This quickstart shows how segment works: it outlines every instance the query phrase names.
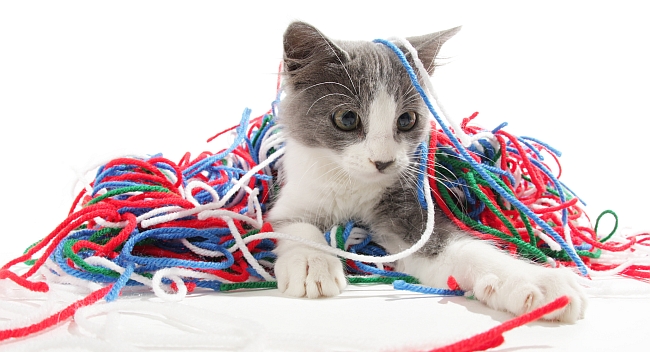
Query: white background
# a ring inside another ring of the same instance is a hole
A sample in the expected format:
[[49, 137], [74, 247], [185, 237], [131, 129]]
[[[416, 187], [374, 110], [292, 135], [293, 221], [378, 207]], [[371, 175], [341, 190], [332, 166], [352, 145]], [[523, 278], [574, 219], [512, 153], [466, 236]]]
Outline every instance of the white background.
[[[445, 104], [457, 120], [479, 110], [478, 122], [490, 129], [507, 120], [509, 131], [542, 139], [563, 152], [564, 181], [588, 203], [588, 212], [593, 218], [606, 208], [616, 210], [623, 224], [636, 229], [647, 228], [650, 190], [647, 181], [647, 127], [650, 72], [648, 44], [650, 25], [643, 2], [504, 2], [424, 1], [420, 2], [286, 1], [251, 2], [181, 1], [41, 2], [6, 1], [0, 3], [0, 124], [0, 259], [4, 262], [18, 255], [30, 244], [48, 234], [64, 219], [73, 198], [78, 175], [108, 159], [126, 154], [162, 154], [177, 162], [184, 152], [216, 151], [226, 140], [206, 145], [205, 139], [237, 122], [245, 106], [253, 109], [254, 116], [265, 112], [274, 98], [277, 66], [280, 61], [283, 29], [294, 19], [310, 22], [334, 39], [368, 39], [418, 35], [461, 25], [463, 30], [443, 48], [444, 64], [432, 80]], [[601, 319], [592, 313], [587, 319]]]

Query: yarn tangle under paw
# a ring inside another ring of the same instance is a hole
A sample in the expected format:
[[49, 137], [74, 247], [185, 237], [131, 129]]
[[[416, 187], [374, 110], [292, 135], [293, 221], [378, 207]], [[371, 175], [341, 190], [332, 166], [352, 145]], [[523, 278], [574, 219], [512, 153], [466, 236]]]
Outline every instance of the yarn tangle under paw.
[[[188, 153], [176, 163], [160, 155], [143, 158], [123, 157], [111, 161], [98, 168], [93, 182], [80, 192], [71, 206], [68, 217], [48, 235], [28, 248], [26, 252], [0, 268], [0, 280], [9, 280], [29, 291], [48, 292], [52, 283], [84, 286], [92, 290], [86, 297], [36, 322], [0, 331], [0, 340], [26, 336], [70, 318], [76, 310], [101, 300], [113, 301], [129, 289], [148, 286], [161, 299], [176, 302], [197, 289], [223, 291], [276, 287], [273, 270], [275, 240], [288, 237], [275, 233], [265, 217], [272, 196], [281, 186], [276, 181], [284, 149], [284, 136], [275, 119], [275, 107], [265, 114], [250, 120], [250, 110], [245, 110], [238, 125], [219, 134], [232, 132], [235, 142], [217, 153], [205, 152], [194, 158]], [[425, 208], [429, 199], [462, 229], [482, 239], [489, 239], [513, 254], [551, 266], [572, 266], [584, 276], [620, 274], [642, 280], [650, 279], [650, 266], [637, 263], [635, 259], [646, 259], [640, 248], [647, 248], [650, 236], [646, 234], [623, 237], [612, 234], [599, 238], [588, 217], [581, 208], [581, 200], [559, 180], [561, 172], [558, 151], [535, 138], [517, 137], [504, 130], [505, 123], [490, 131], [471, 124], [477, 113], [463, 120], [456, 131], [448, 129], [431, 106], [435, 121], [429, 141], [420, 148], [422, 176], [419, 198]], [[334, 227], [325, 234], [326, 241], [346, 262], [348, 279], [351, 284], [394, 283], [395, 288], [441, 295], [463, 295], [452, 277], [448, 288], [421, 288], [415, 278], [395, 271], [391, 263], [362, 259], [387, 256], [386, 251], [374, 242], [368, 230], [351, 221]], [[527, 322], [567, 304], [559, 300], [516, 322]], [[486, 348], [498, 345], [504, 328], [487, 340]], [[29, 268], [19, 275], [12, 269], [24, 262]], [[550, 160], [558, 167], [557, 176], [546, 163]], [[467, 137], [468, 145], [461, 144], [458, 132]], [[429, 100], [420, 86], [423, 99]], [[413, 86], [420, 87], [416, 78]]]

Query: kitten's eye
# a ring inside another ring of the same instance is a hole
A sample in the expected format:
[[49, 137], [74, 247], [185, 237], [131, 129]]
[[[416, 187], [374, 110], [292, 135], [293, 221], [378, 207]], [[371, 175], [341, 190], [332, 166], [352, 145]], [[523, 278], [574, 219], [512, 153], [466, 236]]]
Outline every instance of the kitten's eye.
[[345, 110], [340, 110], [333, 113], [332, 117], [333, 121], [338, 128], [344, 131], [350, 131], [354, 130], [358, 127], [359, 123], [359, 117], [357, 113], [353, 111]]
[[417, 115], [414, 111], [410, 111], [402, 114], [398, 117], [397, 122], [397, 128], [401, 131], [407, 131], [413, 128], [417, 120]]

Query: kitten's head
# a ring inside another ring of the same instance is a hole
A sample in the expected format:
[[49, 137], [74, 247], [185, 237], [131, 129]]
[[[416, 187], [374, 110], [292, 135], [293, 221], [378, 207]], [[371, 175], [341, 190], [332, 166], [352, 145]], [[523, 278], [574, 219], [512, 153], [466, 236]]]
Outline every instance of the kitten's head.
[[[285, 93], [280, 110], [280, 122], [289, 138], [308, 147], [317, 148], [353, 178], [368, 181], [393, 179], [407, 168], [419, 144], [426, 139], [430, 130], [429, 113], [423, 101], [412, 85], [406, 71], [395, 54], [387, 47], [381, 44], [369, 42], [334, 41], [327, 38], [315, 28], [305, 23], [295, 22], [288, 27], [284, 35]], [[419, 57], [431, 75], [434, 69], [434, 61], [442, 44], [460, 29], [454, 29], [406, 39], [416, 48]], [[412, 56], [401, 45], [397, 44], [414, 68]]]

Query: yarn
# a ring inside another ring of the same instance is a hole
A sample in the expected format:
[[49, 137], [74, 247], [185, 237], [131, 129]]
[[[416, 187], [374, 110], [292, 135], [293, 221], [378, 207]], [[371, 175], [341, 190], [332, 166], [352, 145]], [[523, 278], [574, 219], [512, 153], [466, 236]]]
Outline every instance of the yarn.
[[[77, 195], [66, 219], [47, 236], [28, 248], [25, 253], [0, 268], [0, 280], [10, 280], [32, 292], [48, 292], [51, 283], [63, 283], [91, 288], [92, 292], [84, 298], [39, 321], [0, 331], [0, 340], [32, 334], [71, 318], [80, 307], [91, 305], [100, 300], [114, 301], [126, 290], [146, 286], [165, 301], [178, 301], [194, 290], [226, 291], [276, 288], [273, 269], [275, 243], [278, 238], [297, 241], [344, 258], [349, 284], [392, 284], [397, 289], [437, 295], [466, 295], [452, 277], [448, 282], [449, 289], [420, 286], [417, 279], [396, 271], [391, 263], [414, 253], [428, 241], [434, 229], [434, 204], [462, 229], [483, 239], [491, 240], [513, 254], [553, 266], [573, 266], [584, 275], [625, 275], [641, 280], [650, 280], [650, 262], [648, 258], [649, 234], [622, 236], [614, 232], [600, 239], [596, 233], [600, 216], [593, 228], [580, 206], [581, 200], [560, 181], [559, 152], [535, 138], [513, 136], [504, 130], [506, 123], [488, 131], [470, 124], [476, 113], [458, 124], [449, 119], [454, 130], [449, 129], [434, 108], [428, 95], [436, 96], [425, 72], [420, 68], [420, 79], [425, 82], [429, 94], [421, 86], [405, 55], [392, 42], [377, 40], [395, 52], [436, 120], [429, 141], [419, 146], [421, 177], [418, 181], [418, 200], [428, 213], [426, 227], [418, 243], [399, 253], [389, 254], [372, 240], [369, 230], [351, 221], [334, 227], [323, 235], [329, 246], [275, 232], [264, 217], [269, 200], [279, 186], [276, 182], [285, 140], [275, 119], [279, 94], [270, 111], [251, 120], [249, 109], [244, 110], [239, 124], [214, 136], [211, 140], [226, 132], [234, 133], [234, 143], [217, 153], [203, 152], [193, 159], [188, 152], [176, 163], [159, 155], [142, 158], [117, 158], [98, 168], [94, 181]], [[462, 349], [494, 347], [503, 341], [502, 332], [538, 318], [567, 304], [561, 299], [462, 345]], [[545, 163], [544, 155], [551, 155], [559, 170], [556, 176]], [[19, 276], [12, 269], [22, 261], [31, 268]], [[422, 66], [413, 47], [406, 46], [417, 66]]]
[[[512, 253], [553, 266], [561, 265], [574, 266], [585, 276], [608, 270], [612, 273], [616, 270], [636, 279], [647, 280], [650, 272], [647, 244], [649, 233], [635, 234], [609, 243], [615, 230], [607, 236], [599, 239], [596, 233], [599, 217], [594, 227], [589, 226], [590, 220], [579, 206], [580, 198], [559, 180], [561, 169], [558, 159], [560, 152], [537, 139], [529, 137], [516, 137], [503, 130], [505, 123], [490, 131], [469, 124], [479, 113], [475, 113], [461, 122], [460, 127], [446, 116], [441, 118], [424, 89], [420, 86], [417, 75], [406, 57], [396, 45], [388, 41], [379, 39], [374, 42], [385, 45], [397, 55], [408, 74], [415, 89], [419, 93], [440, 127], [432, 133], [432, 140], [436, 140], [435, 153], [429, 153], [429, 165], [436, 164], [428, 169], [437, 206], [461, 228], [481, 238], [495, 241]], [[405, 46], [419, 70], [420, 77], [432, 96], [437, 97], [427, 74], [417, 57], [415, 49], [404, 40], [397, 40]], [[604, 251], [622, 254], [618, 260], [608, 266], [597, 262]], [[544, 154], [551, 155], [559, 170], [557, 177], [545, 163]], [[445, 125], [445, 118], [455, 128], [453, 132]]]
[[[69, 318], [78, 307], [104, 299], [109, 302], [117, 299], [123, 290], [133, 286], [148, 286], [159, 297], [168, 301], [179, 301], [189, 292], [199, 289], [222, 291], [276, 287], [271, 266], [276, 256], [272, 253], [277, 238], [296, 239], [286, 235], [275, 233], [263, 217], [274, 183], [277, 161], [283, 154], [283, 140], [270, 113], [249, 121], [250, 110], [246, 110], [237, 129], [235, 141], [229, 148], [214, 154], [205, 152], [192, 161], [188, 153], [177, 164], [157, 154], [147, 159], [117, 158], [98, 168], [94, 181], [76, 197], [68, 218], [44, 239], [29, 247], [25, 254], [7, 263], [0, 271], [0, 278], [11, 280], [31, 291], [45, 292], [49, 290], [48, 282], [35, 280], [38, 273], [52, 272], [57, 282], [72, 284], [87, 281], [104, 286], [83, 300], [43, 319], [40, 323], [3, 331], [0, 340], [36, 332]], [[401, 253], [387, 255], [384, 249], [372, 242], [368, 231], [350, 222], [327, 233], [333, 246], [324, 248], [348, 259], [350, 282], [358, 284], [391, 283], [397, 279], [417, 284], [416, 279], [382, 264], [411, 254], [424, 244], [433, 231], [433, 218], [431, 214], [426, 233], [419, 244]], [[25, 274], [18, 275], [9, 269], [22, 261], [31, 266]], [[431, 192], [422, 192], [429, 207], [433, 212]], [[428, 189], [428, 178], [422, 177], [422, 185]], [[44, 252], [39, 258], [33, 258], [38, 252]]]
[[443, 352], [466, 351], [481, 351], [500, 346], [504, 341], [503, 333], [530, 322], [537, 320], [544, 316], [568, 305], [570, 301], [568, 297], [562, 296], [548, 304], [515, 318], [505, 322], [487, 331], [449, 345], [431, 350], [430, 352]]

